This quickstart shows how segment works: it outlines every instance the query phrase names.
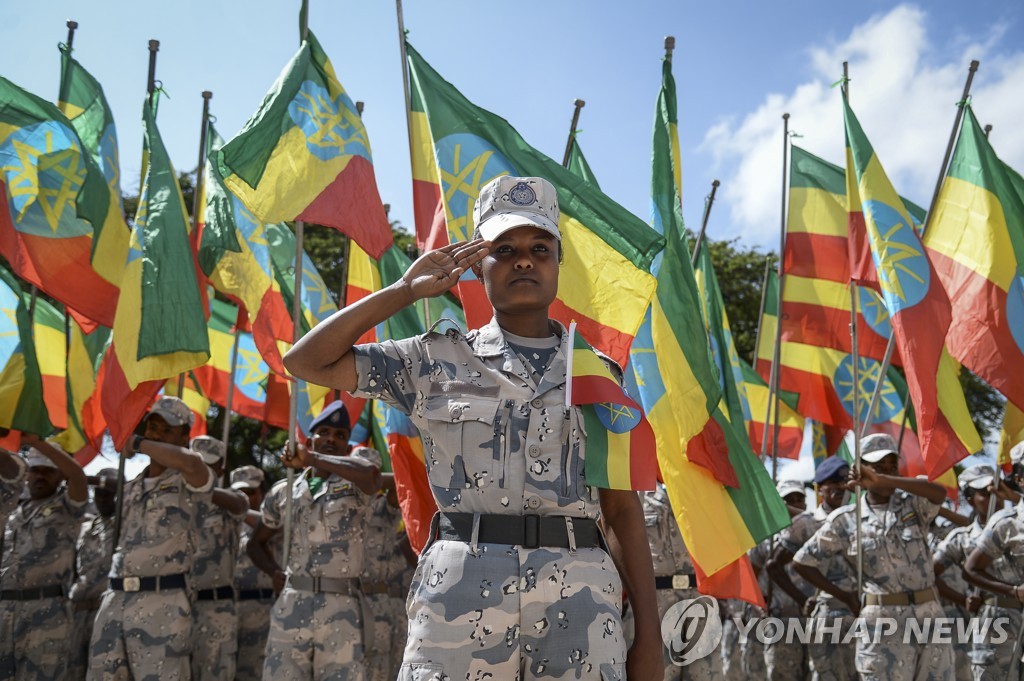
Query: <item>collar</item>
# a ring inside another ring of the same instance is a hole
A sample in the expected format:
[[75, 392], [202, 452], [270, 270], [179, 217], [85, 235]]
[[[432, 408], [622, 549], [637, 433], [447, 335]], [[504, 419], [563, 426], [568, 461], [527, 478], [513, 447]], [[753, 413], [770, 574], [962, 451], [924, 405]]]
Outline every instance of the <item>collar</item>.
[[[523, 364], [516, 353], [508, 344], [503, 332], [496, 319], [492, 317], [491, 321], [478, 330], [472, 346], [474, 355], [481, 358], [503, 357], [504, 361], [501, 368], [503, 372], [514, 375], [530, 385], [534, 385], [533, 375]], [[549, 319], [549, 325], [560, 339], [560, 344], [556, 353], [536, 388], [535, 394], [539, 395], [551, 389], [560, 387], [566, 380], [566, 360], [569, 340], [566, 328], [558, 321]]]

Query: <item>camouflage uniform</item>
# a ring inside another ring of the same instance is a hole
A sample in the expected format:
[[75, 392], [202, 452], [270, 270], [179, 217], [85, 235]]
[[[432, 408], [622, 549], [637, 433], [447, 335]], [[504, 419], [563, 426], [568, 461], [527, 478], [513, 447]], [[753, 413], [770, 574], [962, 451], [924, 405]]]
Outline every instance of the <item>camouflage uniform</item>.
[[[807, 653], [805, 645], [795, 639], [789, 642], [783, 637], [780, 641], [763, 643], [753, 640], [754, 645], [763, 649], [764, 678], [772, 680], [803, 680], [807, 675]], [[769, 604], [769, 616], [785, 621], [790, 618], [801, 618], [802, 614], [798, 603], [777, 584], [771, 584], [771, 598]], [[766, 567], [767, 559], [779, 545], [780, 539], [773, 542], [770, 538], [761, 542], [751, 553], [751, 562], [759, 571], [759, 583], [767, 599], [770, 579]], [[795, 586], [809, 595], [811, 588], [796, 574], [791, 565], [787, 565], [786, 570]], [[752, 637], [756, 627], [747, 633]], [[755, 673], [753, 667], [750, 673]]]
[[[189, 660], [192, 622], [192, 609], [187, 588], [171, 588], [156, 591], [130, 591], [111, 588], [103, 594], [90, 646], [89, 680], [156, 679], [170, 681], [190, 678]], [[131, 588], [136, 578], [166, 577], [168, 581], [191, 571], [199, 526], [198, 503], [209, 500], [214, 484], [213, 473], [202, 487], [194, 488], [186, 482], [182, 473], [169, 468], [154, 478], [146, 479], [147, 470], [125, 484], [121, 533], [115, 548], [110, 574], [111, 580], [125, 580], [124, 588]]]
[[[596, 519], [601, 515], [597, 489], [585, 485], [585, 435], [578, 409], [565, 407], [566, 360], [570, 335], [558, 324], [561, 342], [539, 378], [506, 341], [501, 328], [493, 321], [464, 335], [457, 331], [354, 347], [359, 395], [379, 398], [408, 415], [423, 436], [428, 479], [441, 513], [559, 516]], [[399, 679], [476, 678], [623, 679], [625, 652], [620, 619], [621, 585], [617, 570], [604, 549], [580, 546], [577, 551], [554, 547], [528, 548], [520, 545], [438, 540], [428, 545], [421, 555], [408, 598], [409, 634]]]
[[722, 661], [722, 677], [729, 679], [743, 679], [747, 678], [744, 673], [742, 661], [741, 638], [740, 630], [735, 620], [743, 617], [746, 603], [736, 599], [719, 601], [724, 613], [723, 634], [720, 649], [720, 657]]
[[[293, 516], [291, 543], [286, 571], [289, 581], [272, 608], [263, 678], [295, 680], [304, 679], [339, 679], [347, 681], [360, 681], [366, 677], [363, 664], [362, 605], [358, 589], [350, 594], [297, 589], [292, 580], [357, 578], [362, 571], [364, 550], [362, 538], [368, 497], [350, 481], [333, 474], [325, 479], [314, 497], [308, 479], [313, 471], [308, 469], [296, 479], [292, 490]], [[272, 488], [263, 503], [263, 524], [272, 529], [284, 528], [287, 481], [281, 481]]]
[[[4, 531], [0, 561], [0, 658], [0, 678], [21, 680], [38, 679], [48, 681], [65, 677], [68, 662], [67, 647], [71, 633], [71, 620], [66, 596], [73, 580], [76, 537], [86, 502], [76, 502], [68, 497], [66, 487], [61, 486], [56, 493], [45, 499], [24, 499], [9, 515]], [[60, 590], [56, 595], [34, 596], [13, 592], [46, 588]], [[8, 483], [4, 485], [6, 498], [14, 489]], [[24, 480], [26, 467], [19, 476]]]
[[114, 518], [97, 515], [83, 524], [77, 540], [76, 553], [76, 574], [70, 592], [74, 626], [72, 660], [68, 676], [72, 679], [84, 679], [87, 673], [90, 640], [100, 600], [107, 587], [114, 537]]
[[[872, 510], [865, 497], [862, 510], [863, 562], [864, 591], [870, 595], [888, 595], [930, 591], [936, 596], [931, 554], [927, 544], [927, 529], [938, 512], [939, 505], [901, 490], [895, 490], [886, 507]], [[883, 638], [862, 637], [857, 640], [856, 667], [863, 681], [878, 679], [928, 681], [951, 681], [953, 677], [953, 653], [950, 645], [905, 643], [902, 634], [909, 630], [907, 621], [913, 619], [941, 618], [944, 614], [937, 599], [907, 605], [866, 605], [859, 614], [870, 630], [874, 631], [877, 618], [894, 618], [900, 633]], [[831, 513], [823, 525], [796, 554], [794, 562], [814, 567], [826, 575], [833, 559], [840, 558], [846, 562], [852, 575], [856, 573], [857, 551], [857, 522], [855, 506], [850, 504]]]
[[[854, 616], [847, 605], [826, 592], [818, 591], [814, 596], [815, 602], [811, 617], [810, 629], [811, 635], [808, 651], [813, 681], [849, 681], [856, 678], [855, 659], [855, 649], [852, 643], [841, 643], [853, 622]], [[813, 510], [802, 513], [794, 518], [791, 526], [780, 533], [782, 546], [795, 555], [827, 519], [828, 513], [822, 505]], [[823, 573], [829, 581], [845, 590], [856, 591], [856, 580], [844, 561], [836, 559], [832, 561]], [[832, 628], [837, 622], [841, 622], [837, 636], [832, 633]], [[801, 579], [797, 584], [806, 585], [809, 591], [814, 589]], [[829, 628], [817, 633], [822, 625]], [[821, 641], [816, 641], [816, 635], [820, 635]]]
[[[246, 547], [255, 530], [243, 522], [242, 527], [234, 582], [239, 598], [237, 605], [238, 622], [237, 629], [237, 661], [235, 677], [237, 681], [258, 681], [262, 679], [271, 608], [274, 602], [272, 578], [253, 564], [247, 553]], [[271, 545], [277, 549], [273, 553], [280, 558], [281, 534], [271, 540]]]
[[[993, 577], [1010, 585], [1024, 584], [1024, 500], [1012, 508], [999, 511], [990, 518], [986, 528], [977, 539], [976, 546], [992, 560], [988, 571]], [[1024, 677], [1019, 660], [1014, 661], [1012, 653], [1016, 640], [1020, 633], [1022, 617], [1021, 605], [1008, 608], [985, 604], [979, 614], [979, 623], [991, 622], [994, 618], [1007, 618], [1010, 624], [1006, 627], [1007, 639], [1002, 643], [993, 643], [991, 627], [986, 635], [975, 639], [971, 653], [972, 667], [976, 680], [1004, 679], [1009, 678], [1019, 679]]]
[[406, 602], [415, 568], [408, 561], [400, 546], [400, 541], [408, 541], [405, 537], [405, 527], [399, 514], [396, 524], [396, 545], [390, 559], [389, 573], [392, 581], [397, 587], [397, 592], [389, 592], [389, 610], [391, 618], [393, 638], [391, 648], [392, 661], [391, 666], [392, 671], [397, 673], [401, 665], [407, 639], [409, 621], [406, 606]]
[[[664, 485], [659, 484], [656, 490], [643, 494], [643, 506], [647, 536], [651, 550], [656, 582], [671, 582], [674, 577], [687, 580], [689, 587], [676, 589], [659, 583], [656, 593], [660, 620], [670, 607], [683, 600], [696, 598], [700, 595], [696, 588], [694, 567], [683, 541]], [[714, 653], [694, 661], [685, 667], [677, 666], [670, 661], [667, 648], [664, 652], [664, 681], [683, 679], [708, 680], [722, 678], [722, 661], [720, 656]]]
[[392, 648], [394, 637], [390, 590], [396, 594], [400, 588], [390, 573], [391, 563], [390, 559], [395, 549], [396, 539], [394, 518], [399, 511], [391, 507], [386, 493], [380, 493], [370, 502], [364, 537], [364, 566], [361, 576], [365, 614], [363, 635], [365, 648], [365, 664], [368, 681], [390, 681], [397, 673], [397, 668], [392, 669], [393, 661]]
[[[951, 524], [939, 526], [933, 521], [932, 530], [929, 534], [929, 546], [933, 555], [933, 560], [943, 565], [945, 569], [941, 577], [946, 584], [956, 591], [965, 595], [971, 593], [975, 588], [968, 585], [962, 574], [962, 569], [982, 529], [976, 521], [969, 527], [956, 527]], [[965, 638], [961, 640], [955, 638], [953, 642], [955, 678], [967, 678], [972, 677], [970, 654], [972, 643]], [[969, 623], [972, 618], [969, 612], [959, 605], [941, 597], [941, 603], [946, 617], [956, 622]]]
[[234, 515], [214, 504], [210, 496], [197, 502], [197, 514], [200, 522], [190, 583], [194, 595], [191, 654], [192, 660], [192, 678], [197, 681], [231, 681], [235, 676], [238, 621], [234, 596], [233, 581], [239, 543], [239, 524], [245, 515]]
[[17, 456], [12, 456], [20, 471], [10, 480], [0, 477], [0, 533], [2, 533], [7, 519], [16, 507], [24, 489], [24, 484], [28, 468], [23, 459]]

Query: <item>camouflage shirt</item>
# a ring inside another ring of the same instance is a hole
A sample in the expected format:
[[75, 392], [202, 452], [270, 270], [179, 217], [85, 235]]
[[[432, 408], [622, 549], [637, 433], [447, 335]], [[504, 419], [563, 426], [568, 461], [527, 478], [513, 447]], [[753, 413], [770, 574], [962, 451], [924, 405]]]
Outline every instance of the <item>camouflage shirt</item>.
[[[803, 545], [807, 543], [828, 518], [829, 513], [823, 506], [819, 506], [812, 511], [806, 511], [793, 518], [792, 525], [780, 531], [780, 543], [795, 556]], [[843, 590], [852, 591], [856, 589], [855, 574], [850, 571], [848, 565], [842, 559], [834, 559], [829, 564], [827, 569], [822, 571], [828, 580]], [[791, 563], [786, 568], [791, 580], [798, 588], [807, 593], [814, 593], [814, 588], [795, 572]], [[817, 592], [816, 600], [829, 601], [832, 597], [826, 592]]]
[[976, 546], [993, 560], [988, 572], [995, 578], [1008, 584], [1017, 585], [1024, 583], [1024, 500], [1011, 509], [1001, 510], [992, 517], [978, 539]]
[[962, 570], [970, 553], [975, 547], [982, 533], [983, 529], [976, 519], [969, 526], [953, 528], [933, 546], [933, 560], [944, 568], [941, 578], [954, 590], [963, 594], [967, 594], [971, 588], [963, 577]]
[[561, 343], [539, 381], [508, 344], [496, 320], [465, 335], [453, 329], [442, 335], [433, 331], [418, 337], [354, 347], [358, 395], [379, 399], [408, 415], [422, 435], [429, 482], [439, 510], [473, 513], [563, 515], [597, 518], [600, 513], [596, 490], [586, 486], [584, 474], [585, 434], [577, 408], [565, 407], [566, 362], [569, 338], [565, 328], [553, 321], [553, 330], [561, 333]]
[[[927, 542], [928, 528], [941, 506], [922, 497], [910, 494], [903, 490], [895, 490], [886, 507], [878, 510], [872, 509], [865, 498], [862, 505], [863, 567], [864, 592], [874, 594], [891, 594], [922, 590], [935, 586], [931, 552]], [[836, 558], [845, 561], [851, 573], [856, 574], [858, 548], [856, 506], [851, 503], [832, 512], [824, 523], [796, 554], [794, 562], [814, 567], [824, 573], [828, 572], [830, 561]]]
[[4, 532], [2, 556], [0, 560], [0, 589], [19, 589], [48, 586], [58, 584], [70, 589], [74, 573], [76, 539], [81, 520], [84, 514], [85, 502], [76, 502], [68, 497], [66, 487], [62, 486], [54, 495], [40, 500], [26, 499], [21, 501], [8, 518]]
[[214, 475], [210, 474], [205, 485], [199, 488], [189, 486], [181, 472], [168, 468], [146, 485], [147, 468], [137, 477], [125, 483], [121, 534], [113, 558], [110, 575], [117, 578], [171, 575], [191, 572], [199, 522], [198, 502], [210, 500], [214, 483]]
[[19, 467], [19, 471], [11, 481], [0, 476], [0, 530], [2, 530], [4, 522], [16, 507], [24, 489], [24, 483], [27, 473], [28, 468], [24, 460], [17, 456], [13, 456]]
[[[273, 587], [272, 578], [256, 566], [249, 557], [247, 551], [247, 546], [253, 535], [254, 529], [248, 523], [242, 522], [241, 527], [238, 555], [234, 577], [234, 582], [236, 589], [269, 589]], [[281, 534], [277, 534], [268, 543], [270, 551], [278, 560], [281, 556], [281, 547], [283, 539]]]
[[396, 531], [396, 516], [400, 517], [400, 511], [390, 506], [387, 493], [380, 493], [372, 499], [368, 505], [365, 528], [364, 543], [365, 556], [362, 579], [374, 582], [386, 582], [396, 575], [392, 573], [393, 565], [393, 557], [396, 550], [398, 535]]
[[107, 586], [107, 576], [110, 569], [114, 535], [114, 518], [97, 515], [82, 524], [76, 547], [76, 569], [75, 580], [71, 588], [70, 596], [72, 600], [88, 600], [100, 597]]
[[[370, 497], [358, 489], [351, 481], [334, 474], [325, 479], [315, 496], [311, 493], [308, 479], [313, 469], [307, 469], [294, 482], [292, 493], [294, 516], [292, 526], [289, 564], [284, 568], [289, 575], [321, 577], [358, 577], [363, 570], [364, 556], [364, 524]], [[263, 501], [263, 522], [268, 528], [279, 529], [284, 528], [287, 494], [287, 480], [276, 483]]]
[[239, 548], [239, 524], [245, 516], [232, 514], [213, 503], [212, 494], [197, 502], [198, 516], [200, 522], [192, 571], [192, 588], [197, 590], [210, 589], [232, 584]]
[[676, 574], [694, 574], [694, 569], [690, 556], [684, 544], [664, 485], [660, 483], [654, 491], [644, 493], [642, 501], [648, 542], [650, 546], [655, 576], [670, 576]]

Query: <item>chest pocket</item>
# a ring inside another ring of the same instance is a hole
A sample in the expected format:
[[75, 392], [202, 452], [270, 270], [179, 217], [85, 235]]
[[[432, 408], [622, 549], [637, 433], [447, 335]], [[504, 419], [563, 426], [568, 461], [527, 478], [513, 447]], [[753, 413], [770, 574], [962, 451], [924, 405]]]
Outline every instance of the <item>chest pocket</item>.
[[31, 531], [27, 526], [22, 528], [22, 532], [29, 532], [31, 536], [31, 543], [34, 549], [41, 550], [47, 549], [54, 550], [59, 546], [65, 546], [74, 541], [73, 529], [76, 525], [69, 521], [67, 514], [60, 512], [64, 509], [60, 503], [51, 503], [38, 510], [31, 522]]
[[427, 419], [431, 446], [427, 455], [428, 477], [432, 485], [449, 489], [483, 488], [490, 486], [501, 467], [507, 445], [507, 439], [499, 412], [502, 401], [490, 398], [456, 398], [445, 395], [429, 396], [424, 402], [423, 415]]
[[144, 514], [143, 532], [147, 539], [162, 538], [168, 538], [188, 533], [190, 529], [191, 509], [186, 508], [185, 496], [180, 483], [164, 483], [143, 496]]
[[360, 507], [357, 489], [350, 487], [344, 487], [339, 490], [326, 493], [322, 501], [323, 507], [324, 526], [329, 536], [334, 537], [341, 535], [350, 536], [351, 530], [355, 523]]

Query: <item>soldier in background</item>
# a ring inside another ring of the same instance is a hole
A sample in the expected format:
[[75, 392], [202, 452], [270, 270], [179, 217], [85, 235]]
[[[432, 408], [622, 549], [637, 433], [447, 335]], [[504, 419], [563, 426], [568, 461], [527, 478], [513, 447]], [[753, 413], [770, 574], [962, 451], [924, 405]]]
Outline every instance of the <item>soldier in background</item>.
[[[240, 491], [215, 487], [211, 495], [199, 500], [197, 507], [199, 525], [190, 585], [194, 593], [191, 655], [192, 677], [195, 681], [232, 681], [235, 676], [237, 644], [237, 617], [233, 582], [238, 553], [239, 525], [248, 511], [248, 499]], [[204, 434], [193, 439], [190, 446], [212, 470], [215, 481], [223, 480], [226, 451], [225, 443]]]
[[[237, 598], [237, 661], [235, 677], [236, 681], [261, 681], [270, 616], [275, 594], [271, 577], [255, 566], [247, 554], [247, 546], [261, 517], [260, 508], [264, 497], [262, 487], [265, 478], [263, 471], [253, 465], [233, 469], [230, 476], [231, 488], [246, 495], [249, 509], [241, 528], [241, 535], [234, 579]], [[280, 545], [272, 547], [276, 556], [280, 554]]]
[[[814, 638], [820, 625], [832, 626], [838, 620], [842, 621], [839, 636], [844, 636], [853, 622], [853, 614], [845, 603], [820, 590], [809, 597], [793, 583], [792, 558], [824, 523], [830, 514], [844, 505], [848, 494], [846, 483], [850, 466], [837, 455], [824, 460], [815, 471], [815, 480], [822, 503], [813, 511], [805, 511], [794, 518], [791, 526], [781, 531], [779, 543], [768, 569], [777, 587], [799, 601], [802, 612], [811, 616], [810, 632], [811, 640], [807, 647], [814, 681], [851, 681], [856, 678], [853, 643], [832, 642], [833, 634], [821, 633], [821, 643]], [[830, 581], [847, 590], [856, 590], [855, 578], [842, 560], [833, 560], [825, 574]]]
[[[699, 598], [694, 567], [678, 527], [664, 483], [659, 483], [655, 490], [643, 494], [644, 521], [654, 569], [659, 619], [663, 618], [670, 607], [683, 600]], [[671, 663], [667, 648], [663, 648], [664, 680], [690, 679], [707, 680], [722, 678], [722, 661], [720, 655], [712, 654], [693, 661], [684, 668]]]
[[31, 435], [24, 435], [21, 442], [30, 446], [24, 462], [11, 462], [18, 457], [0, 449], [0, 458], [7, 458], [7, 470], [14, 466], [28, 470], [14, 477], [23, 477], [28, 494], [8, 517], [3, 537], [0, 561], [0, 678], [8, 679], [49, 681], [64, 677], [68, 665], [67, 644], [71, 636], [71, 626], [66, 599], [74, 575], [75, 541], [88, 496], [86, 476], [77, 462], [58, 447]]
[[[933, 560], [937, 586], [943, 599], [947, 617], [968, 619], [977, 614], [983, 605], [992, 607], [986, 614], [989, 618], [1006, 616], [998, 610], [1003, 606], [1019, 610], [1019, 606], [1014, 599], [990, 594], [983, 595], [966, 583], [962, 571], [968, 557], [977, 545], [988, 520], [989, 501], [993, 492], [994, 472], [990, 466], [977, 465], [964, 470], [958, 477], [958, 485], [967, 503], [974, 513], [973, 521], [969, 526], [952, 529], [934, 550]], [[972, 674], [971, 650], [973, 643], [968, 640], [956, 640], [954, 644], [957, 678], [969, 678]], [[989, 665], [979, 665], [979, 678], [985, 678], [984, 668]], [[1000, 678], [1006, 678], [1004, 669]]]
[[[982, 588], [990, 594], [981, 613], [981, 618], [1005, 617], [1007, 622], [1003, 628], [1007, 636], [1001, 643], [994, 640], [997, 633], [990, 627], [985, 636], [974, 639], [971, 657], [975, 679], [986, 681], [993, 679], [1021, 679], [1024, 675], [1020, 659], [1020, 651], [1014, 656], [1013, 651], [1021, 632], [1024, 597], [1024, 535], [1024, 501], [1018, 497], [1014, 507], [996, 512], [983, 529], [964, 565], [964, 576], [969, 582]], [[1019, 488], [1024, 478], [1024, 442], [1015, 445], [1011, 450], [1011, 460], [1013, 467], [1011, 483]]]
[[361, 588], [358, 580], [363, 568], [363, 526], [369, 502], [380, 488], [380, 468], [364, 459], [349, 455], [350, 420], [343, 403], [337, 401], [325, 408], [309, 427], [313, 437], [308, 448], [301, 445], [281, 460], [285, 466], [301, 471], [292, 488], [292, 527], [287, 565], [282, 567], [269, 548], [270, 541], [284, 529], [288, 488], [284, 480], [275, 485], [263, 503], [263, 516], [246, 548], [254, 563], [274, 579], [274, 588], [281, 591], [272, 611], [263, 677], [293, 681], [332, 679], [359, 681], [365, 678], [363, 663]]
[[393, 638], [392, 649], [392, 668], [396, 671], [400, 669], [408, 636], [408, 626], [409, 622], [406, 603], [418, 557], [413, 549], [401, 515], [396, 518], [394, 538], [396, 538], [394, 549], [390, 558], [389, 572], [392, 576], [388, 594], [390, 603], [389, 610], [391, 614]]
[[719, 601], [724, 613], [723, 634], [720, 649], [720, 657], [722, 661], [722, 670], [723, 678], [730, 679], [746, 679], [743, 669], [741, 633], [736, 623], [737, 618], [742, 620], [747, 605], [744, 601], [736, 599], [728, 599]]
[[73, 644], [71, 664], [68, 675], [69, 679], [76, 681], [84, 679], [87, 673], [89, 646], [96, 614], [103, 593], [107, 587], [114, 541], [114, 518], [116, 507], [117, 470], [113, 468], [101, 469], [95, 478], [89, 478], [89, 483], [93, 488], [93, 500], [98, 513], [82, 524], [76, 545], [75, 576], [69, 595], [73, 613]]
[[829, 581], [825, 574], [833, 560], [842, 558], [856, 575], [858, 544], [856, 505], [847, 505], [832, 513], [821, 527], [793, 558], [798, 572], [814, 586], [831, 594], [847, 604], [852, 612], [861, 616], [870, 631], [875, 631], [880, 617], [895, 620], [899, 634], [882, 637], [860, 637], [857, 642], [856, 667], [863, 681], [947, 680], [953, 678], [952, 645], [904, 639], [903, 634], [913, 626], [919, 629], [928, 621], [945, 616], [939, 604], [931, 555], [927, 542], [928, 529], [946, 496], [943, 486], [924, 480], [899, 476], [899, 456], [896, 443], [892, 437], [884, 434], [873, 434], [861, 439], [862, 466], [859, 481], [851, 471], [850, 488], [859, 483], [866, 493], [861, 510], [862, 559], [865, 606], [861, 610], [859, 594]]
[[160, 397], [143, 422], [143, 435], [135, 435], [126, 448], [127, 457], [139, 452], [149, 456], [150, 464], [140, 475], [124, 484], [121, 531], [114, 550], [108, 591], [103, 595], [90, 646], [89, 681], [148, 679], [175, 681], [190, 678], [192, 608], [187, 589], [198, 529], [198, 502], [210, 499], [215, 478], [200, 456], [188, 448], [189, 434], [194, 415], [179, 397]]

